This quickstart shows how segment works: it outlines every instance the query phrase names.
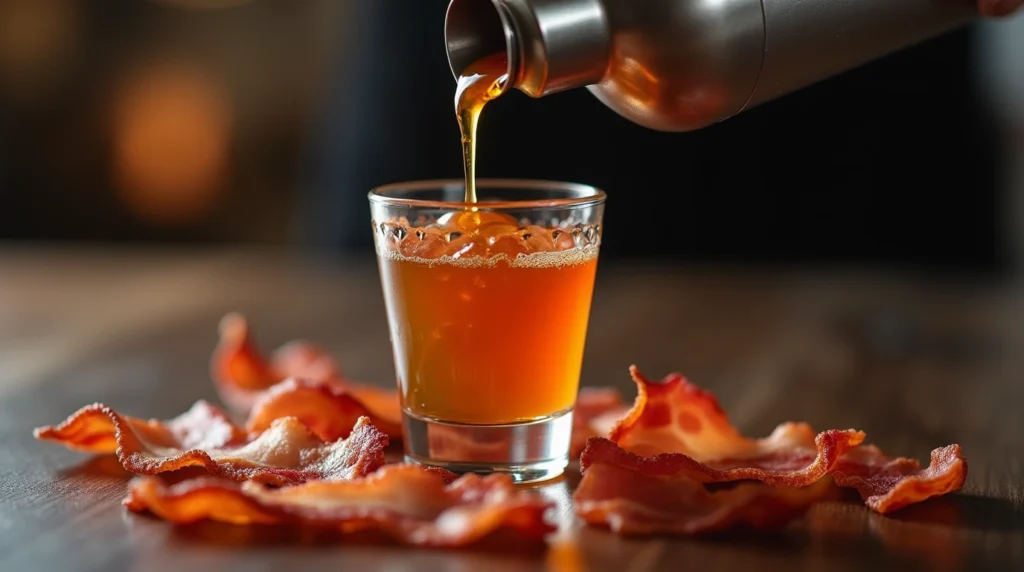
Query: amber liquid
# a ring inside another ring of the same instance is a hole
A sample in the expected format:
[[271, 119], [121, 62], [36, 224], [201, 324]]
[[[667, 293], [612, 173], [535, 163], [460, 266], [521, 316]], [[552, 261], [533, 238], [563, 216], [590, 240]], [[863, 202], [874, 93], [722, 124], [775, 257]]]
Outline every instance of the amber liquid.
[[573, 406], [578, 387], [597, 261], [597, 246], [580, 248], [572, 233], [533, 226], [519, 227], [508, 214], [463, 212], [449, 219], [442, 228], [411, 229], [400, 243], [378, 246], [399, 386], [405, 411], [420, 418], [472, 424], [499, 424], [537, 420], [569, 410]]
[[460, 126], [466, 185], [465, 202], [473, 203], [477, 202], [475, 173], [477, 128], [481, 111], [487, 102], [497, 97], [502, 93], [503, 85], [507, 78], [507, 56], [501, 52], [484, 58], [469, 66], [458, 79], [455, 98], [456, 115]]

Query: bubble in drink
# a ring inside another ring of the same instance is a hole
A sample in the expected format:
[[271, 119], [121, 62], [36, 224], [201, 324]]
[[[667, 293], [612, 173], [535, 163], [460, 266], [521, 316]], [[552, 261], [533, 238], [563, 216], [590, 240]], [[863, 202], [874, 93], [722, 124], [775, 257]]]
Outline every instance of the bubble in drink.
[[530, 251], [528, 245], [522, 240], [520, 236], [514, 232], [495, 237], [488, 238], [489, 244], [487, 254], [491, 257], [502, 255], [506, 256], [509, 260], [513, 260], [521, 254], [529, 254]]
[[[449, 241], [446, 248], [446, 254], [455, 259], [461, 259], [480, 254], [482, 249], [473, 236], [469, 234], [463, 234]], [[451, 233], [451, 235], [455, 235], [457, 233]]]
[[585, 246], [582, 228], [578, 225], [570, 230], [575, 246]]
[[399, 248], [402, 255], [415, 258], [437, 258], [446, 254], [448, 248], [448, 244], [439, 232], [428, 232], [423, 230], [419, 230], [406, 238], [401, 244]]
[[554, 243], [551, 237], [551, 231], [539, 225], [528, 225], [523, 230], [519, 231], [519, 235], [530, 252], [550, 252], [554, 250]]
[[445, 214], [438, 218], [436, 224], [442, 228], [464, 230], [458, 225], [459, 217], [467, 212], [464, 211], [453, 211]]
[[408, 231], [406, 227], [401, 225], [397, 225], [390, 228], [389, 233], [389, 238], [395, 245], [400, 245], [404, 239], [408, 235]]
[[553, 244], [553, 251], [564, 251], [573, 249], [576, 246], [575, 241], [571, 233], [561, 229], [556, 229], [551, 231], [551, 236]]
[[490, 243], [495, 239], [502, 237], [506, 237], [515, 234], [519, 230], [517, 226], [508, 224], [504, 222], [488, 222], [479, 227], [476, 232], [476, 236]]

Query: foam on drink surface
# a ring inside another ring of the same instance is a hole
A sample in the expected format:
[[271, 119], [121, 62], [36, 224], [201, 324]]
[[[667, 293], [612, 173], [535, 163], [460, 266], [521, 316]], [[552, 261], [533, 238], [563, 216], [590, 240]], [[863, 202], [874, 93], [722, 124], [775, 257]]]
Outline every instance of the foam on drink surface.
[[430, 265], [449, 265], [463, 267], [495, 267], [501, 265], [516, 268], [550, 268], [582, 264], [597, 257], [600, 240], [600, 228], [595, 225], [562, 225], [544, 226], [518, 221], [507, 214], [475, 211], [464, 211], [446, 215], [433, 224], [411, 225], [402, 219], [374, 224], [378, 256], [392, 260], [414, 262]]

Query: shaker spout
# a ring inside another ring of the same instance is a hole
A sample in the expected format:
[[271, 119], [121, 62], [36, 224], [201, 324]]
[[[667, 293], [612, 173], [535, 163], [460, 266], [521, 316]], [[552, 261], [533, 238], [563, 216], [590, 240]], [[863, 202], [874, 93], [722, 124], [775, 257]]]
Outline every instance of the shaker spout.
[[449, 64], [453, 74], [457, 79], [471, 64], [494, 54], [503, 52], [507, 55], [509, 81], [504, 82], [502, 90], [506, 90], [515, 83], [520, 61], [518, 44], [511, 19], [503, 5], [491, 0], [451, 0], [446, 14], [445, 25], [445, 40]]
[[508, 81], [503, 87], [503, 91], [513, 87], [532, 97], [538, 97], [599, 82], [607, 73], [611, 48], [611, 30], [603, 0], [451, 0], [446, 17], [445, 32], [449, 63], [453, 73], [458, 76], [474, 62], [497, 53], [506, 53], [508, 60]]

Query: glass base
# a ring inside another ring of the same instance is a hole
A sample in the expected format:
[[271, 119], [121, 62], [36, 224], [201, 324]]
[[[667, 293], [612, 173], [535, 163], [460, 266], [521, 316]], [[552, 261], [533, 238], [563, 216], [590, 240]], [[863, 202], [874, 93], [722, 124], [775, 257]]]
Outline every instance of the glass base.
[[406, 459], [412, 462], [443, 468], [456, 473], [508, 473], [516, 483], [531, 483], [561, 476], [568, 464], [572, 425], [572, 409], [539, 420], [515, 424], [485, 425], [451, 423], [418, 417], [403, 410], [403, 443]]

